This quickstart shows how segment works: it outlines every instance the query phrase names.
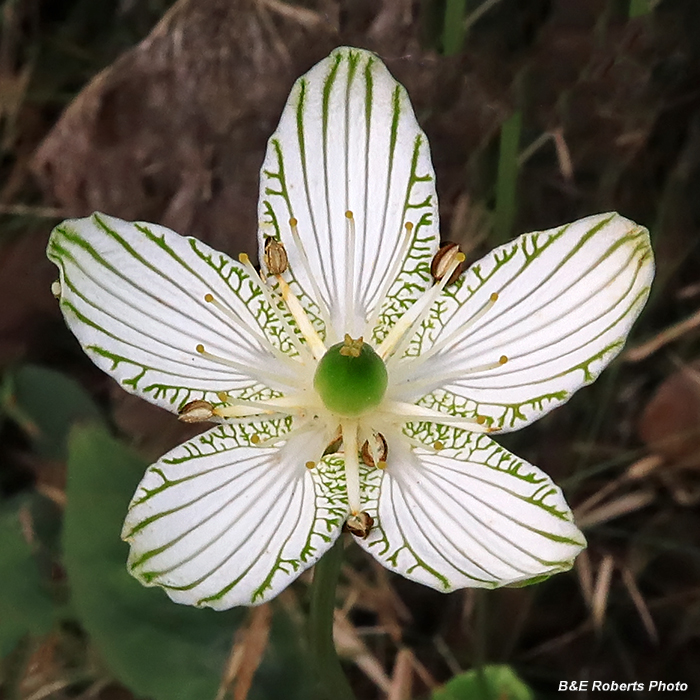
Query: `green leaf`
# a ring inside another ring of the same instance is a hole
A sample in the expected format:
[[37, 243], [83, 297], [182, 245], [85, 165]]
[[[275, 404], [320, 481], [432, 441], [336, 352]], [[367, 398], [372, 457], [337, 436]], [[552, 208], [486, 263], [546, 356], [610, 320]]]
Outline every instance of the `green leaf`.
[[532, 691], [515, 673], [509, 665], [488, 665], [478, 670], [474, 669], [454, 677], [443, 687], [433, 692], [432, 700], [534, 700], [534, 695]]
[[126, 572], [128, 546], [120, 540], [119, 534], [129, 501], [147, 465], [98, 427], [79, 427], [73, 431], [69, 444], [69, 471], [64, 536], [65, 562], [72, 590], [75, 609], [114, 675], [137, 694], [160, 700], [201, 700], [215, 697], [234, 631], [242, 618], [242, 609], [221, 613], [180, 607], [170, 602], [162, 591], [143, 587]]
[[0, 513], [0, 603], [0, 657], [7, 655], [25, 634], [45, 634], [51, 626], [53, 618], [52, 604], [42, 585], [40, 574], [30, 546], [22, 534], [18, 511], [5, 511]]
[[77, 382], [58, 372], [40, 366], [24, 365], [15, 372], [12, 378], [13, 389], [10, 402], [6, 403], [5, 410], [32, 438], [34, 449], [43, 456], [54, 459], [65, 459], [67, 455], [66, 441], [71, 427], [76, 422], [99, 422], [101, 418], [100, 411], [87, 393]]

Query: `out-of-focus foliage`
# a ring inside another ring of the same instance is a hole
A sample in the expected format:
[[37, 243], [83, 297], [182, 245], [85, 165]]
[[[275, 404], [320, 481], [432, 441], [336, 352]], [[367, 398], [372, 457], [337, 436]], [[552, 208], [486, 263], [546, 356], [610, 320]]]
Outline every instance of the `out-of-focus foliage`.
[[241, 609], [218, 614], [210, 610], [201, 610], [175, 605], [160, 590], [144, 588], [127, 573], [125, 565], [129, 547], [118, 538], [129, 501], [147, 465], [100, 428], [76, 428], [71, 437], [68, 464], [67, 506], [64, 523], [64, 559], [76, 612], [114, 675], [137, 694], [161, 700], [197, 700], [215, 697], [229, 650], [233, 632], [244, 617], [245, 611]]
[[534, 700], [534, 694], [509, 666], [503, 665], [487, 665], [477, 670], [472, 670], [454, 677], [442, 688], [433, 692], [432, 700]]
[[31, 546], [22, 530], [19, 509], [15, 508], [5, 507], [0, 512], [0, 658], [9, 654], [20, 640], [27, 634], [38, 635], [45, 634], [50, 628], [53, 621], [53, 612], [52, 603], [45, 583], [42, 579]]

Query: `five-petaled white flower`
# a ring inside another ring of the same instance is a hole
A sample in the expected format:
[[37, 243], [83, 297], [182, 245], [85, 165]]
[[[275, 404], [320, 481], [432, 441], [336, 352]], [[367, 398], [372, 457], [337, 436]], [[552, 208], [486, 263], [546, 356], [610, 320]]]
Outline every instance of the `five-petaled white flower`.
[[548, 231], [526, 234], [495, 250], [452, 281], [464, 257], [453, 248], [439, 249], [438, 210], [428, 143], [417, 123], [407, 96], [375, 54], [341, 47], [296, 82], [263, 162], [259, 208], [261, 274], [243, 254], [238, 261], [157, 225], [126, 222], [103, 215], [61, 223], [51, 236], [47, 255], [60, 267], [59, 300], [67, 322], [92, 360], [128, 390], [191, 421], [210, 419], [219, 425], [173, 450], [149, 468], [130, 505], [122, 536], [132, 545], [128, 569], [145, 584], [163, 586], [174, 601], [218, 608], [262, 603], [278, 593], [331, 547], [345, 525], [362, 548], [391, 570], [439, 590], [527, 583], [570, 568], [585, 542], [560, 491], [544, 473], [498, 446], [487, 433], [519, 429], [566, 401], [576, 389], [592, 381], [620, 350], [648, 295], [654, 265], [647, 230], [616, 214], [598, 215]]

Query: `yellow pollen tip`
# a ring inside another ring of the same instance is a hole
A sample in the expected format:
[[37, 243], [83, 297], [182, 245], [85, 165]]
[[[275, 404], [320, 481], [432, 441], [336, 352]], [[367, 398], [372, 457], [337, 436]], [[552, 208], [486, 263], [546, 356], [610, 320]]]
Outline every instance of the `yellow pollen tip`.
[[486, 417], [482, 415], [478, 415], [476, 418], [476, 422], [480, 425], [483, 425], [486, 421]]
[[497, 301], [499, 297], [498, 293], [492, 293], [490, 296], [490, 300], [491, 302], [495, 302]]
[[408, 231], [412, 231], [414, 227], [414, 224], [411, 222], [406, 222], [405, 225], [405, 229]]
[[353, 215], [352, 211], [348, 210], [345, 213], [345, 217], [348, 219], [353, 219]]
[[214, 301], [214, 298], [212, 294], [208, 293], [204, 296], [204, 299], [205, 301], [210, 303]]
[[508, 357], [504, 355], [499, 358], [499, 363], [502, 365], [508, 362]]
[[258, 434], [254, 434], [250, 439], [250, 442], [254, 445], [256, 445], [260, 444], [261, 440], [260, 436]]
[[465, 261], [466, 257], [464, 253], [460, 252], [456, 254], [455, 259], [458, 263], [461, 263]]
[[238, 257], [238, 258], [241, 263], [245, 265], [249, 264], [250, 260], [248, 255], [245, 253], [240, 253]]
[[289, 225], [292, 227], [296, 227], [298, 224], [298, 222], [296, 218], [293, 217], [289, 219]]
[[201, 354], [205, 352], [205, 350], [204, 345], [200, 343], [196, 347], [196, 351]]
[[227, 392], [221, 391], [220, 392], [216, 392], [216, 394], [220, 401], [224, 403], [228, 402], [229, 396]]
[[377, 468], [381, 470], [385, 470], [387, 467], [387, 462], [383, 460], [379, 460], [377, 463]]
[[441, 441], [437, 441], [433, 443], [433, 448], [437, 451], [444, 449], [445, 446], [444, 445]]
[[307, 461], [305, 464], [306, 468], [308, 469], [312, 469], [316, 467], [316, 463], [313, 461]]

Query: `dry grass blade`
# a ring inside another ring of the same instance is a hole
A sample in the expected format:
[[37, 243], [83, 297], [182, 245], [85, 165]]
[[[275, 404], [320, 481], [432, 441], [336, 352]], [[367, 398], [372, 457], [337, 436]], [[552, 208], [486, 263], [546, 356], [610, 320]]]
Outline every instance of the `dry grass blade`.
[[385, 693], [389, 693], [392, 686], [391, 680], [386, 674], [382, 665], [359, 637], [356, 630], [350, 622], [340, 611], [336, 609], [335, 616], [333, 634], [336, 647], [340, 656], [352, 659], [364, 674], [381, 690]]
[[622, 580], [637, 610], [643, 624], [651, 641], [655, 644], [659, 644], [659, 638], [656, 626], [644, 599], [638, 587], [634, 576], [631, 570], [626, 566], [621, 569]]
[[599, 567], [593, 594], [591, 611], [594, 629], [599, 633], [604, 625], [613, 570], [614, 570], [614, 558], [610, 555], [605, 555]]
[[631, 362], [638, 362], [645, 359], [664, 346], [680, 338], [690, 331], [700, 326], [700, 309], [686, 319], [665, 329], [653, 338], [645, 343], [629, 350], [623, 356], [624, 359]]
[[655, 493], [650, 489], [645, 489], [625, 495], [613, 501], [604, 504], [594, 509], [581, 514], [575, 509], [576, 522], [581, 529], [589, 528], [609, 521], [636, 511], [652, 503], [655, 499]]
[[268, 644], [272, 614], [272, 608], [266, 604], [251, 609], [247, 626], [243, 629], [237, 631], [234, 639], [234, 643], [216, 699], [223, 700], [228, 696], [236, 700], [246, 700], [252, 684], [254, 675], [263, 657]]
[[575, 569], [578, 576], [582, 594], [585, 602], [588, 608], [592, 610], [594, 589], [593, 578], [593, 573], [592, 566], [588, 550], [583, 550], [576, 559], [575, 564]]
[[395, 662], [391, 682], [391, 686], [387, 696], [387, 700], [410, 700], [411, 696], [413, 676], [413, 666], [412, 659], [413, 655], [411, 651], [405, 648], [399, 650]]

